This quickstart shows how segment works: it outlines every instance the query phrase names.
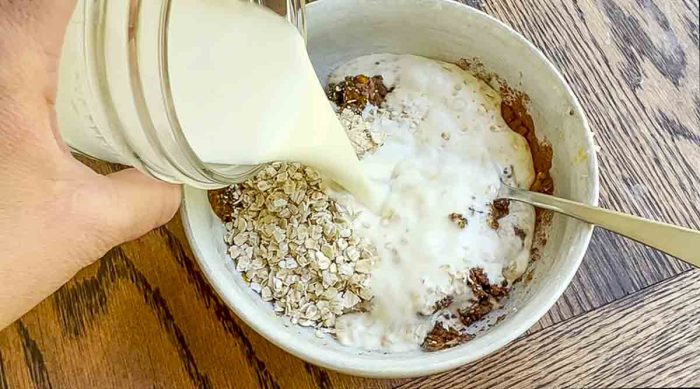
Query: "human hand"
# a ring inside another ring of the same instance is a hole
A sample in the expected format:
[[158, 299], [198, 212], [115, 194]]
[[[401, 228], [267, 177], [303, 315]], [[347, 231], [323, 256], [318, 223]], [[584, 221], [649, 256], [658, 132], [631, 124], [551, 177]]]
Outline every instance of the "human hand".
[[97, 174], [73, 158], [58, 132], [54, 107], [58, 65], [65, 29], [76, 0], [0, 0], [0, 328], [5, 327], [57, 289], [78, 271], [106, 253], [113, 246], [134, 239], [167, 222], [177, 210], [180, 200], [180, 186], [159, 182], [130, 169], [106, 176]]

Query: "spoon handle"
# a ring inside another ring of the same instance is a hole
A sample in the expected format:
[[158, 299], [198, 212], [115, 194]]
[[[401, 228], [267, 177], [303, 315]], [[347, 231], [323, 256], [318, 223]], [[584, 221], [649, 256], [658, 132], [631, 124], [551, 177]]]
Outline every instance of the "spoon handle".
[[500, 197], [523, 202], [542, 208], [573, 217], [582, 221], [596, 225], [662, 251], [686, 262], [696, 267], [700, 267], [700, 231], [690, 229], [654, 221], [635, 216], [596, 207], [548, 195], [502, 185]]

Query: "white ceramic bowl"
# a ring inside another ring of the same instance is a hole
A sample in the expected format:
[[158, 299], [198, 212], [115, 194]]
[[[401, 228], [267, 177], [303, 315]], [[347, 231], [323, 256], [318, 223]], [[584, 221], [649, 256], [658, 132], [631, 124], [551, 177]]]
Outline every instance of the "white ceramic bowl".
[[[532, 100], [528, 108], [534, 119], [538, 136], [550, 141], [554, 151], [552, 174], [558, 196], [596, 205], [598, 196], [598, 173], [593, 140], [580, 105], [559, 73], [534, 46], [507, 26], [481, 12], [460, 4], [443, 0], [321, 0], [308, 5], [309, 38], [307, 47], [320, 78], [323, 82], [334, 67], [353, 57], [379, 52], [408, 53], [449, 61], [476, 57], [492, 72], [505, 79], [509, 85], [528, 94]], [[224, 228], [211, 210], [205, 191], [186, 187], [182, 215], [190, 243], [204, 273], [225, 302], [250, 326], [276, 345], [309, 362], [350, 374], [374, 377], [404, 377], [424, 375], [447, 370], [480, 358], [502, 347], [522, 334], [542, 317], [562, 294], [574, 275], [588, 246], [592, 230], [591, 226], [558, 215], [554, 217], [542, 258], [533, 264], [533, 281], [515, 286], [506, 306], [506, 318], [469, 342], [456, 348], [434, 353], [414, 352], [390, 354], [367, 352], [343, 346], [331, 338], [317, 339], [310, 330], [299, 327], [285, 327], [269, 306], [250, 290], [233, 267], [222, 239]]]

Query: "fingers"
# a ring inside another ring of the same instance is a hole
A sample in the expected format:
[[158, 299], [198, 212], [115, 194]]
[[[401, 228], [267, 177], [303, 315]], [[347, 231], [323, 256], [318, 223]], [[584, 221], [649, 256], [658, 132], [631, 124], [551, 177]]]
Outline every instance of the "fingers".
[[104, 228], [103, 235], [112, 238], [108, 242], [110, 246], [116, 245], [140, 237], [149, 231], [166, 223], [173, 217], [179, 207], [181, 195], [181, 186], [162, 182], [146, 176], [135, 169], [127, 169], [107, 176], [108, 185], [106, 211], [101, 213], [105, 219], [101, 224]]

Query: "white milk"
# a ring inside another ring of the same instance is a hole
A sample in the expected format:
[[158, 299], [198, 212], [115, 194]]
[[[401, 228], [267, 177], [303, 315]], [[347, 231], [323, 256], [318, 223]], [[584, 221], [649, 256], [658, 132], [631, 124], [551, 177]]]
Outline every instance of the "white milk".
[[[498, 181], [497, 166], [514, 166], [516, 185], [528, 187], [533, 177], [532, 161], [525, 140], [507, 128], [500, 115], [498, 94], [483, 83], [450, 64], [409, 56], [375, 55], [352, 61], [336, 71], [333, 82], [348, 74], [384, 75], [387, 86], [395, 88], [386, 101], [387, 108], [405, 113], [401, 117], [379, 118], [373, 126], [389, 135], [384, 147], [360, 163], [313, 70], [302, 38], [292, 26], [269, 10], [238, 0], [176, 0], [172, 5], [168, 43], [170, 84], [178, 119], [192, 148], [204, 162], [218, 164], [256, 164], [279, 160], [293, 160], [318, 168], [362, 200], [363, 204], [344, 194], [338, 197], [351, 208], [361, 211], [355, 227], [376, 245], [381, 261], [371, 274], [375, 305], [371, 312], [341, 316], [337, 330], [339, 341], [367, 349], [404, 350], [418, 347], [433, 320], [415, 313], [429, 311], [433, 303], [448, 294], [468, 295], [463, 272], [472, 267], [483, 267], [493, 282], [501, 281], [504, 267], [513, 275], [521, 274], [527, 262], [534, 222], [532, 207], [511, 203], [511, 215], [501, 220], [502, 227], [497, 233], [486, 226], [487, 205], [495, 198]], [[95, 115], [80, 64], [88, 60], [81, 36], [84, 24], [80, 3], [67, 32], [62, 60], [57, 107], [61, 132], [71, 145], [97, 156], [119, 161], [127, 150], [112, 150], [96, 129], [106, 125]], [[140, 131], [124, 47], [116, 44], [106, 53], [107, 81], [125, 131]], [[105, 5], [120, 18], [107, 20], [106, 35], [123, 38], [127, 36], [128, 2], [113, 1]], [[464, 213], [469, 219], [469, 226], [462, 231], [447, 219], [450, 212]], [[529, 236], [523, 243], [514, 235], [513, 226], [521, 227]], [[368, 210], [380, 207], [375, 198], [385, 200], [378, 215]], [[144, 134], [136, 134], [135, 143], [148, 143]], [[376, 197], [370, 190], [370, 185], [380, 191]]]
[[[355, 222], [356, 232], [371, 241], [378, 250], [379, 264], [373, 269], [370, 284], [374, 298], [371, 312], [341, 316], [336, 327], [338, 339], [343, 343], [366, 349], [404, 351], [418, 348], [436, 318], [432, 314], [435, 303], [448, 295], [465, 299], [472, 294], [465, 281], [470, 268], [482, 267], [492, 283], [500, 283], [505, 277], [510, 281], [523, 273], [528, 263], [534, 226], [534, 209], [527, 205], [511, 202], [509, 215], [500, 220], [500, 228], [496, 231], [488, 225], [490, 203], [495, 199], [499, 185], [500, 168], [513, 166], [512, 184], [528, 189], [535, 177], [529, 146], [524, 138], [508, 128], [500, 113], [500, 95], [485, 83], [452, 64], [409, 55], [380, 54], [361, 57], [342, 65], [331, 77], [331, 82], [337, 82], [347, 75], [382, 75], [388, 88], [395, 88], [387, 97], [384, 107], [395, 115], [374, 114], [373, 130], [387, 134], [386, 142], [373, 154], [366, 155], [361, 162], [366, 174], [385, 198], [380, 216], [365, 209], [351, 197], [340, 195], [340, 201], [360, 212]], [[448, 216], [453, 212], [464, 215], [468, 221], [467, 227], [461, 230]], [[515, 234], [515, 226], [527, 233], [524, 241]]]
[[179, 119], [188, 140], [201, 159], [206, 162], [228, 164], [257, 164], [276, 160], [297, 161], [318, 168], [353, 193], [367, 200], [369, 193], [356, 156], [316, 76], [300, 34], [285, 20], [267, 9], [237, 0], [177, 0], [173, 4], [169, 42], [169, 59], [172, 91]]
[[[315, 167], [369, 204], [370, 193], [353, 150], [325, 95], [312, 66], [302, 36], [289, 22], [265, 8], [240, 0], [177, 0], [172, 2], [168, 32], [168, 82], [171, 88], [176, 114], [186, 138], [197, 155], [204, 163], [232, 165], [254, 165], [272, 161], [297, 161]], [[159, 107], [161, 96], [153, 94], [158, 88], [162, 74], [154, 70], [157, 60], [160, 19], [160, 5], [156, 2], [144, 2], [133, 30], [129, 26], [130, 2], [121, 0], [98, 3], [80, 0], [68, 26], [61, 59], [57, 103], [57, 115], [62, 137], [75, 149], [109, 161], [137, 165], [143, 160], [156, 177], [177, 177], [163, 155], [151, 146], [144, 126], [145, 108]], [[151, 123], [161, 132], [168, 132], [169, 122], [159, 113]], [[130, 62], [128, 37], [135, 43], [138, 67]], [[136, 78], [146, 87], [145, 102], [138, 100], [139, 88], [133, 84]], [[92, 51], [93, 39], [104, 41], [104, 53]], [[92, 12], [102, 6], [105, 20], [93, 20]], [[95, 36], [93, 30], [103, 30], [104, 36]]]
[[[240, 1], [206, 0], [180, 0], [174, 3], [169, 54], [172, 89], [179, 118], [190, 144], [203, 160], [210, 163], [249, 164], [278, 160], [294, 160], [321, 169], [356, 195], [367, 197], [368, 190], [363, 177], [368, 176], [384, 203], [378, 215], [351, 197], [341, 196], [350, 209], [361, 210], [355, 228], [377, 246], [380, 262], [372, 274], [373, 309], [370, 313], [345, 315], [338, 319], [337, 335], [342, 343], [368, 349], [399, 351], [417, 348], [432, 325], [431, 315], [421, 316], [416, 312], [430, 313], [432, 306], [445, 295], [469, 296], [465, 278], [469, 268], [482, 267], [493, 282], [502, 282], [504, 268], [514, 277], [522, 273], [528, 261], [535, 214], [530, 206], [511, 204], [511, 214], [501, 221], [502, 228], [496, 232], [487, 225], [489, 205], [495, 198], [499, 182], [499, 167], [513, 166], [515, 184], [528, 188], [534, 176], [530, 151], [525, 139], [509, 129], [500, 114], [500, 96], [489, 86], [451, 64], [410, 56], [376, 55], [356, 59], [338, 69], [330, 81], [338, 82], [346, 75], [383, 75], [387, 86], [396, 88], [385, 101], [388, 108], [406, 113], [403, 118], [385, 118], [375, 121], [375, 129], [387, 133], [389, 139], [375, 154], [364, 157], [361, 166], [315, 75], [303, 41], [293, 27], [269, 11]], [[447, 216], [455, 211], [469, 218], [469, 227], [461, 231]], [[529, 238], [523, 241], [514, 234], [514, 225], [524, 230]]]

